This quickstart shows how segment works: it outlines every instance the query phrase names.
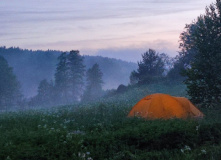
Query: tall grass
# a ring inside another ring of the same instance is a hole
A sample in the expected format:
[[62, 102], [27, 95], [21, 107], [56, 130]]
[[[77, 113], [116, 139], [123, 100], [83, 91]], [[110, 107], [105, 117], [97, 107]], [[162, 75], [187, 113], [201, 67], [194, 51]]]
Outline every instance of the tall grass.
[[36, 160], [62, 160], [85, 159], [103, 160], [142, 159], [182, 159], [219, 159], [221, 156], [221, 117], [220, 118], [221, 109], [202, 109], [206, 116], [201, 120], [194, 120], [190, 119], [186, 120], [175, 119], [167, 120], [151, 120], [147, 121], [139, 118], [127, 118], [127, 115], [133, 105], [145, 95], [156, 92], [167, 93], [174, 95], [181, 96], [185, 95], [185, 87], [178, 85], [173, 87], [156, 84], [155, 85], [131, 88], [128, 92], [103, 99], [98, 102], [68, 106], [55, 107], [50, 109], [42, 109], [2, 113], [0, 117], [0, 159], [5, 160], [27, 160], [31, 159]]

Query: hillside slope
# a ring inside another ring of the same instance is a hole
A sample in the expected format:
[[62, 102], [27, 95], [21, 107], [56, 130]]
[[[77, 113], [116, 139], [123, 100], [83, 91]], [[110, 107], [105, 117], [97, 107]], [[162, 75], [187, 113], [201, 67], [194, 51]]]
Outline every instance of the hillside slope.
[[[52, 50], [44, 51], [39, 50], [35, 51], [25, 49], [25, 50], [18, 48], [12, 48], [0, 47], [0, 55], [4, 56], [10, 65], [13, 69], [17, 77], [20, 82], [22, 87], [22, 91], [25, 97], [30, 97], [34, 96], [37, 92], [37, 88], [40, 81], [44, 79], [50, 80], [54, 80], [54, 75], [56, 68], [56, 64], [58, 63], [57, 58], [61, 53], [61, 51], [56, 51]], [[93, 64], [98, 63], [103, 73], [103, 78], [104, 84], [103, 88], [106, 89], [117, 88], [118, 85], [123, 84], [127, 85], [129, 82], [129, 78], [131, 71], [137, 69], [137, 64], [120, 60], [98, 56], [84, 56], [84, 62], [87, 69], [93, 65]]]

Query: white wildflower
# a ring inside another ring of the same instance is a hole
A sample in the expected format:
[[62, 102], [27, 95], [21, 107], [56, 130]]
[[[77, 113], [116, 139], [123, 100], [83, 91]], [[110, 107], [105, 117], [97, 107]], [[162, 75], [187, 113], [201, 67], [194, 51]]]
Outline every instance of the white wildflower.
[[191, 151], [191, 148], [189, 146], [185, 145], [183, 149], [181, 149], [181, 152], [184, 153], [187, 151]]
[[202, 154], [206, 154], [207, 153], [205, 149], [202, 149], [201, 152]]
[[184, 148], [186, 151], [190, 151], [192, 149], [188, 146], [186, 144]]

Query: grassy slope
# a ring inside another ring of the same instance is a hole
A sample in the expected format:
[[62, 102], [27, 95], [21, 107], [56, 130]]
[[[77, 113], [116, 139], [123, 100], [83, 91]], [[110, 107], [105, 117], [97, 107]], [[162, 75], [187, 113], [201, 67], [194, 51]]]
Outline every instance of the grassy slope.
[[146, 121], [142, 119], [132, 118], [127, 118], [126, 116], [133, 105], [144, 96], [148, 94], [157, 92], [168, 93], [172, 95], [185, 96], [185, 87], [181, 85], [168, 86], [156, 84], [149, 86], [130, 89], [127, 93], [104, 99], [96, 103], [71, 106], [56, 107], [49, 110], [32, 110], [20, 112], [2, 113], [0, 117], [0, 159], [20, 159], [24, 160], [33, 159], [40, 160], [38, 159], [46, 160], [51, 159], [55, 160], [66, 159], [88, 159], [93, 158], [94, 160], [113, 159], [117, 160], [128, 159], [190, 159], [219, 159], [221, 156], [221, 109], [202, 109], [206, 116], [203, 120], [182, 120], [174, 119], [166, 121], [162, 120]]

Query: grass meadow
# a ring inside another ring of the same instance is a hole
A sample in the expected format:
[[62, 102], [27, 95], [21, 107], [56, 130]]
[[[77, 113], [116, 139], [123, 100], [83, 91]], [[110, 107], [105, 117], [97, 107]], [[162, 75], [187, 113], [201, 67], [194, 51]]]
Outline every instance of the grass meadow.
[[127, 114], [136, 102], [146, 95], [153, 93], [168, 93], [175, 96], [186, 96], [185, 87], [181, 85], [166, 86], [161, 84], [156, 84], [148, 86], [132, 88], [124, 94], [119, 94], [99, 100], [98, 102], [55, 107], [48, 109], [44, 108], [34, 109], [28, 109], [24, 111], [14, 111], [2, 112], [0, 115], [0, 160], [150, 160], [191, 160], [196, 159], [219, 160], [221, 156], [221, 107], [209, 108], [200, 108], [205, 115], [205, 119], [197, 120], [190, 119], [186, 120], [177, 119], [163, 120], [146, 120], [138, 118], [127, 118]]

